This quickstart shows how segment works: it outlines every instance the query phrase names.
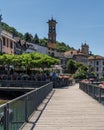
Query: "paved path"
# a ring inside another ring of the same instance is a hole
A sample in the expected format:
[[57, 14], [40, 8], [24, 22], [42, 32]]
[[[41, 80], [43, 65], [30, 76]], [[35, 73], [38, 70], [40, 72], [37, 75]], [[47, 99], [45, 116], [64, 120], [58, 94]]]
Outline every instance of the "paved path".
[[[76, 85], [63, 89], [55, 89], [55, 91], [48, 104], [42, 113], [38, 121], [34, 123], [34, 122], [36, 119], [37, 112], [33, 115], [30, 121], [32, 121], [26, 125], [23, 130], [104, 130], [104, 106], [89, 96], [81, 90], [79, 88], [77, 83]], [[40, 108], [41, 110], [41, 105]], [[43, 104], [45, 104], [44, 102]]]

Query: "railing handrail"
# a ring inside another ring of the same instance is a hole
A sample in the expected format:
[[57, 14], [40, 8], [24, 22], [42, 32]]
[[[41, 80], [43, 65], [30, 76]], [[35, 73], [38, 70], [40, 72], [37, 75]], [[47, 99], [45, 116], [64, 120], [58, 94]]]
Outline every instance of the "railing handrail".
[[18, 97], [7, 102], [9, 105], [12, 101], [13, 102], [20, 99], [21, 98], [22, 98], [36, 91], [41, 89], [50, 84], [52, 84], [52, 82], [51, 82], [47, 84], [40, 87], [41, 88], [36, 88], [33, 90], [22, 95]]
[[[11, 130], [11, 126], [12, 127], [14, 123], [11, 122], [15, 122], [15, 126], [16, 125], [16, 123], [18, 128], [18, 124], [20, 121], [20, 125], [19, 129], [20, 129], [24, 123], [28, 121], [28, 120], [31, 115], [45, 98], [52, 90], [53, 86], [53, 82], [51, 82], [47, 84], [42, 86], [39, 88], [33, 90], [29, 92], [28, 92], [25, 94], [10, 101], [0, 106], [0, 124], [4, 124], [2, 125], [2, 129], [7, 130]], [[21, 113], [22, 110], [25, 112], [21, 115], [23, 119], [19, 121], [18, 118], [19, 116], [16, 117], [16, 112], [17, 114]], [[11, 118], [13, 118], [12, 120], [14, 121], [10, 122], [8, 122], [12, 119]], [[20, 106], [21, 102], [22, 104], [22, 106]], [[13, 104], [17, 104], [16, 106]], [[24, 115], [25, 113], [25, 117], [24, 119]], [[18, 107], [19, 109], [19, 110], [17, 109]], [[18, 129], [14, 129], [17, 130], [18, 130]], [[14, 113], [14, 117], [13, 116]], [[21, 123], [22, 121], [22, 125]], [[18, 103], [19, 101], [19, 104]], [[30, 104], [32, 105], [29, 105]]]
[[104, 99], [103, 100], [104, 94], [104, 88], [102, 88], [97, 85], [96, 85], [89, 83], [80, 82], [79, 84], [79, 88], [85, 92], [93, 98], [100, 102], [102, 102]]

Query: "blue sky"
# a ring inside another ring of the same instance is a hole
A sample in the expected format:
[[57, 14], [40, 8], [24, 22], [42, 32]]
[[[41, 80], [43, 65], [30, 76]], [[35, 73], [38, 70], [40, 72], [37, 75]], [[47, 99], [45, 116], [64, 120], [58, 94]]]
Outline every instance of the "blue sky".
[[18, 31], [23, 33], [23, 34], [27, 32], [31, 33], [33, 36], [37, 33], [40, 39], [41, 38], [48, 37], [48, 28], [47, 21], [53, 17], [58, 23], [56, 27], [57, 35], [57, 41], [64, 42], [70, 46], [76, 48], [74, 49], [79, 49], [81, 46], [81, 44], [86, 42], [89, 46], [93, 54], [96, 54], [104, 56], [104, 5], [104, 0], [0, 0], [0, 13], [2, 13], [3, 21], [4, 22], [5, 22], [9, 25], [15, 27]]

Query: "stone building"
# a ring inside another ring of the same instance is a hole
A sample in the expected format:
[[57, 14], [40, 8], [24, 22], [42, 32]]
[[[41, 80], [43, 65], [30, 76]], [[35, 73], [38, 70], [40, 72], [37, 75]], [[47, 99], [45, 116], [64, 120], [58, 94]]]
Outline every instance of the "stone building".
[[89, 50], [89, 46], [85, 43], [86, 44], [82, 44], [81, 49], [77, 50], [71, 50], [64, 53], [64, 57], [66, 58], [66, 61], [70, 59], [72, 59], [76, 61], [77, 62], [79, 62], [87, 66], [88, 66], [88, 62]]
[[98, 77], [103, 76], [104, 76], [104, 57], [102, 56], [96, 55], [92, 55], [94, 56], [90, 56], [88, 59], [88, 65], [93, 67], [94, 69], [94, 71]]
[[86, 44], [86, 41], [85, 43], [81, 45], [81, 52], [84, 54], [89, 55], [89, 46], [90, 45]]

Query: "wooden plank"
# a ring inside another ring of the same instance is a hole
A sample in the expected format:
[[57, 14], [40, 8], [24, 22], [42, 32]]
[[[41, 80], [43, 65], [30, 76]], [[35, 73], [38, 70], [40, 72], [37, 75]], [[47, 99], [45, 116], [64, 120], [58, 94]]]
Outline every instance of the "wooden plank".
[[[34, 130], [104, 130], [104, 106], [79, 89], [78, 84], [68, 88], [62, 89], [55, 89], [55, 92], [39, 119], [35, 124], [29, 127], [30, 124], [29, 123], [22, 129], [25, 130], [31, 130], [31, 128]], [[34, 124], [35, 117], [34, 115], [34, 118], [31, 118], [31, 122], [33, 122]]]

